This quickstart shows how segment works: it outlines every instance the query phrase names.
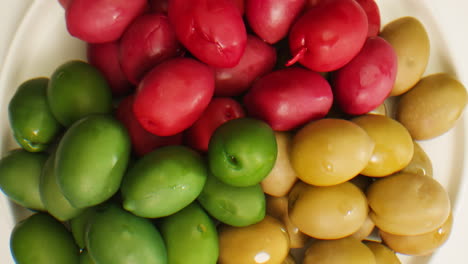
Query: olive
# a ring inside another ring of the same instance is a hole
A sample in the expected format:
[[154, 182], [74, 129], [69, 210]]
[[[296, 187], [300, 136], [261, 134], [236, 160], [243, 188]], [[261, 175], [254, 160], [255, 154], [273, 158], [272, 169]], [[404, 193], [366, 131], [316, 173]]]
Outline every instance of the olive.
[[352, 237], [347, 237], [342, 239], [332, 240], [318, 240], [311, 244], [311, 246], [306, 250], [303, 264], [334, 264], [338, 263], [355, 264], [376, 264], [375, 258], [371, 250], [360, 241]]
[[433, 177], [433, 170], [432, 163], [430, 159], [422, 147], [415, 141], [413, 141], [414, 147], [414, 152], [413, 157], [409, 164], [401, 171], [405, 172], [417, 174]]
[[369, 248], [373, 253], [375, 257], [376, 263], [377, 264], [401, 264], [400, 260], [399, 260], [394, 251], [393, 251], [386, 246], [381, 243], [376, 242], [372, 241], [365, 241], [364, 244], [369, 247]]

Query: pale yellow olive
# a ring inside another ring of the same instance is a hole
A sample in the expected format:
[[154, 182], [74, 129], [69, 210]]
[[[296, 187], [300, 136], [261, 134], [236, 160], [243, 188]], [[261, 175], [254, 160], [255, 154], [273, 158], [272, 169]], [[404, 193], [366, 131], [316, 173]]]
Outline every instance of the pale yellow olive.
[[290, 208], [289, 215], [292, 222], [304, 233], [314, 238], [321, 239], [339, 239], [350, 235], [357, 231], [363, 224], [368, 214], [368, 207], [365, 195], [360, 189], [351, 183], [347, 182], [338, 185], [322, 187], [309, 185], [301, 188], [300, 192], [292, 198], [289, 204]]
[[381, 237], [386, 244], [395, 251], [403, 254], [420, 256], [427, 255], [432, 253], [446, 242], [451, 232], [453, 220], [452, 215], [450, 216], [443, 225], [428, 233], [412, 236], [403, 236], [395, 235], [381, 231], [380, 233]]
[[278, 220], [271, 216], [267, 216], [260, 222], [249, 226], [243, 227], [224, 226], [219, 229], [219, 255], [218, 264], [260, 264], [281, 264], [286, 258], [289, 252], [289, 239], [284, 225]]
[[402, 17], [387, 24], [381, 31], [380, 36], [389, 42], [396, 52], [398, 65], [397, 66], [397, 73], [395, 83], [390, 96], [401, 95], [410, 89], [416, 84], [423, 74], [428, 63], [430, 51], [429, 37], [422, 23], [414, 17]]
[[406, 127], [415, 140], [427, 140], [438, 136], [446, 132], [452, 128], [462, 113], [467, 103], [467, 92], [464, 86], [457, 80], [445, 73], [440, 73], [427, 76], [420, 80], [412, 90], [402, 96], [397, 107], [396, 119]]
[[401, 171], [405, 172], [417, 174], [433, 177], [433, 170], [432, 163], [429, 157], [424, 150], [418, 143], [414, 141], [413, 143], [414, 145], [414, 152], [413, 157], [409, 164]]
[[290, 248], [303, 248], [309, 238], [309, 237], [300, 231], [298, 227], [292, 223], [289, 217], [288, 210], [288, 196], [279, 197], [267, 196], [266, 203], [266, 210], [267, 214], [274, 217], [279, 220], [284, 224], [288, 234], [290, 241]]
[[431, 177], [408, 173], [400, 173], [376, 181], [368, 188], [367, 197], [371, 211], [370, 216], [379, 229], [389, 233], [400, 235], [420, 235], [434, 230], [445, 222], [449, 216], [451, 208], [450, 202], [448, 194], [441, 184]]
[[364, 222], [359, 229], [359, 230], [352, 234], [351, 236], [361, 241], [368, 237], [373, 231], [375, 227], [376, 226], [368, 214]]
[[394, 251], [393, 251], [389, 248], [381, 243], [370, 241], [365, 241], [364, 244], [369, 247], [369, 248], [373, 253], [375, 257], [376, 263], [377, 264], [401, 264], [401, 262], [396, 255]]
[[344, 263], [349, 264], [376, 264], [374, 255], [370, 249], [360, 241], [352, 237], [345, 238], [334, 240], [318, 240], [311, 244], [311, 245], [306, 251], [303, 264], [340, 264]]
[[275, 134], [277, 145], [277, 157], [273, 168], [265, 179], [261, 183], [262, 188], [264, 192], [270, 195], [278, 197], [285, 196], [290, 190], [296, 181], [297, 179], [296, 173], [291, 165], [290, 158], [289, 159], [290, 154], [292, 139], [292, 135], [287, 132], [275, 132]]
[[352, 119], [352, 121], [364, 129], [374, 142], [376, 146], [368, 163], [361, 173], [363, 175], [375, 177], [382, 177], [387, 176], [399, 171], [408, 165], [412, 158], [413, 154], [413, 141], [410, 134], [404, 126], [398, 122], [388, 117], [380, 115], [365, 115]]
[[297, 132], [293, 140], [290, 159], [293, 167], [297, 173], [298, 178], [309, 184], [320, 186], [330, 186], [345, 182], [359, 174], [367, 164], [372, 154], [374, 147], [374, 143], [365, 130], [354, 123], [346, 120], [338, 119], [319, 119], [321, 120], [311, 122]]

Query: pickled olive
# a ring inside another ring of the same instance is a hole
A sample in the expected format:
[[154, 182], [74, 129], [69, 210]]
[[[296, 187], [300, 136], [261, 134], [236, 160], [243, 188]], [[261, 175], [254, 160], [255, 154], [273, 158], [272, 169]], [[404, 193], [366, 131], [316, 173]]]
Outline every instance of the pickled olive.
[[97, 263], [102, 263], [125, 264], [129, 263], [148, 264], [167, 264], [167, 256], [165, 244], [157, 228], [147, 219], [141, 218], [130, 213], [122, 209], [116, 205], [111, 204], [98, 209], [90, 221], [86, 235], [86, 247], [93, 260]]
[[287, 194], [293, 186], [297, 180], [297, 176], [294, 170], [291, 165], [290, 159], [290, 155], [292, 139], [292, 135], [287, 132], [275, 132], [275, 136], [277, 144], [277, 157], [273, 168], [265, 179], [262, 180], [261, 184], [262, 188], [265, 193], [273, 196], [280, 197], [287, 195]]
[[298, 178], [307, 183], [319, 186], [328, 186], [338, 184], [346, 181], [354, 177], [362, 171], [368, 163], [374, 149], [374, 143], [365, 130], [354, 123], [346, 120], [336, 119], [322, 119], [310, 123], [298, 131], [293, 138], [290, 157], [292, 165], [297, 174]]
[[404, 172], [418, 174], [433, 177], [433, 170], [432, 163], [430, 159], [422, 147], [415, 141], [413, 141], [414, 147], [414, 152], [412, 160], [410, 162], [401, 172]]
[[290, 242], [290, 248], [300, 248], [304, 247], [309, 237], [300, 231], [298, 227], [291, 222], [288, 211], [288, 196], [281, 197], [277, 197], [267, 196], [266, 203], [266, 208], [267, 214], [274, 217], [279, 220], [284, 224], [288, 234]]
[[34, 152], [44, 151], [57, 136], [61, 129], [61, 125], [55, 118], [48, 104], [46, 92], [49, 80], [46, 78], [36, 78], [24, 82], [19, 86], [14, 95], [10, 101], [8, 108], [9, 119], [13, 134], [17, 142], [27, 151]]
[[8, 152], [0, 161], [0, 189], [13, 201], [18, 204], [30, 209], [42, 211], [45, 211], [45, 207], [40, 196], [40, 188], [39, 188], [42, 169], [48, 157], [48, 155], [44, 153], [32, 153], [22, 149], [18, 149]]
[[412, 236], [402, 236], [391, 234], [380, 230], [380, 235], [383, 240], [387, 246], [397, 252], [404, 254], [410, 255], [421, 256], [428, 255], [432, 253], [446, 242], [451, 232], [452, 228], [453, 218], [451, 214], [444, 224], [434, 230], [424, 234]]
[[453, 127], [461, 115], [467, 103], [468, 98], [466, 89], [460, 82], [449, 75], [444, 73], [430, 75], [422, 79], [407, 93], [402, 96], [397, 107], [396, 119], [400, 122], [407, 128], [414, 140], [425, 140], [433, 138], [443, 134]]
[[130, 140], [126, 130], [122, 124], [110, 116], [101, 114], [96, 114], [85, 117], [74, 123], [67, 131], [61, 140], [57, 149], [55, 163], [55, 172], [60, 189], [62, 193], [72, 206], [79, 208], [84, 208], [99, 204], [105, 201], [115, 194], [119, 188], [128, 164], [130, 153]]
[[365, 195], [359, 188], [348, 182], [336, 185], [323, 187], [311, 186], [300, 187], [297, 194], [293, 193], [297, 198], [293, 197], [289, 204], [290, 208], [289, 214], [292, 222], [304, 233], [312, 237], [319, 239], [339, 239], [350, 235], [357, 231], [363, 224], [368, 214], [368, 207]]
[[306, 251], [303, 264], [333, 264], [337, 263], [358, 264], [376, 264], [375, 257], [370, 249], [357, 239], [350, 237], [334, 240], [318, 240], [311, 244], [311, 245]]
[[234, 226], [247, 226], [261, 221], [265, 216], [265, 196], [260, 185], [259, 184], [246, 187], [236, 187], [224, 183], [211, 174], [209, 174], [206, 182], [201, 193], [197, 198], [200, 203], [208, 213], [218, 220], [226, 224]]
[[142, 217], [151, 218], [156, 218], [170, 215], [177, 212], [191, 203], [196, 199], [201, 192], [206, 181], [208, 172], [205, 164], [201, 156], [193, 150], [184, 146], [164, 146], [144, 156], [136, 162], [132, 168], [126, 174], [122, 183], [121, 190], [123, 201], [123, 207], [134, 214]]
[[398, 122], [388, 117], [380, 115], [364, 115], [351, 120], [365, 130], [375, 143], [375, 147], [371, 157], [367, 165], [361, 172], [363, 175], [375, 177], [383, 177], [394, 173], [402, 169], [408, 165], [413, 156], [413, 142], [411, 136], [405, 127]]
[[111, 104], [112, 96], [110, 88], [103, 74], [95, 67], [85, 62], [74, 60], [65, 63], [56, 68], [52, 75], [48, 84], [47, 93], [48, 103], [53, 114], [58, 121], [63, 125], [68, 127], [78, 120], [90, 114], [101, 113], [110, 113], [112, 108]]
[[11, 253], [16, 263], [21, 264], [79, 264], [79, 250], [74, 242], [73, 238], [64, 225], [52, 217], [44, 213], [39, 213], [31, 216], [17, 224], [13, 230], [10, 239]]
[[398, 59], [397, 73], [394, 87], [390, 95], [393, 96], [400, 95], [411, 89], [419, 80], [424, 72], [428, 63], [430, 51], [429, 37], [422, 23], [414, 17], [403, 17], [386, 24], [379, 35], [389, 42], [396, 52]]
[[162, 235], [166, 245], [168, 257], [168, 263], [173, 264], [185, 264], [188, 260], [192, 263], [215, 264], [218, 258], [219, 253], [218, 236], [215, 226], [211, 219], [199, 205], [195, 202], [176, 213], [163, 219], [160, 226]]
[[220, 255], [218, 261], [219, 264], [256, 264], [260, 263], [269, 264], [273, 264], [280, 263], [285, 260], [289, 252], [289, 241], [287, 233], [284, 226], [279, 220], [267, 215], [262, 221], [256, 224], [245, 227], [238, 227], [224, 226], [220, 228], [219, 235]]
[[352, 234], [351, 236], [361, 241], [368, 237], [373, 231], [375, 227], [375, 225], [370, 216], [368, 215], [365, 220], [364, 222], [359, 229], [359, 230]]
[[50, 214], [56, 218], [61, 221], [66, 221], [71, 219], [77, 216], [82, 213], [83, 209], [79, 209], [72, 206], [68, 200], [63, 195], [57, 182], [54, 165], [55, 165], [55, 153], [49, 156], [43, 167], [41, 175], [39, 189], [40, 187], [40, 193], [41, 199], [46, 209]]
[[408, 173], [399, 173], [395, 175], [386, 177], [375, 182], [368, 188], [367, 195], [368, 200], [371, 211], [370, 216], [379, 229], [386, 232], [398, 235], [420, 235], [434, 230], [445, 222], [449, 216], [451, 208], [449, 197], [447, 191], [443, 188], [441, 184], [431, 177]]
[[386, 246], [382, 244], [377, 242], [365, 241], [364, 244], [373, 252], [376, 262], [376, 264], [401, 264], [400, 260], [398, 258], [393, 251]]
[[92, 219], [98, 208], [100, 208], [105, 205], [98, 205], [98, 206], [87, 208], [80, 214], [70, 220], [70, 226], [72, 234], [76, 243], [80, 248], [80, 249], [84, 249], [86, 245], [85, 244], [85, 239], [87, 230], [91, 219]]

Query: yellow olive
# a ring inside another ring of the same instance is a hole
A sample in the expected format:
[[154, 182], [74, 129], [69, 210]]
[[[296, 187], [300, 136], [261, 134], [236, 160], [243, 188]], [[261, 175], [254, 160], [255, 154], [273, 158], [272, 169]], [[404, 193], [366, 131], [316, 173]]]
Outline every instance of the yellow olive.
[[400, 235], [417, 235], [429, 232], [440, 226], [446, 221], [449, 216], [451, 208], [448, 194], [441, 184], [431, 177], [408, 173], [400, 173], [376, 181], [368, 188], [367, 197], [371, 211], [370, 216], [379, 229], [389, 233]]
[[385, 103], [383, 103], [377, 107], [373, 110], [368, 113], [368, 114], [372, 114], [381, 115], [387, 116], [387, 113], [388, 111], [386, 106]]
[[261, 183], [262, 188], [264, 192], [270, 195], [278, 197], [285, 196], [293, 186], [297, 179], [296, 173], [292, 167], [289, 156], [290, 154], [292, 140], [292, 136], [286, 132], [275, 132], [275, 134], [277, 145], [277, 158], [273, 168], [269, 174]]
[[386, 246], [381, 243], [368, 241], [365, 241], [364, 244], [369, 247], [369, 248], [373, 253], [375, 257], [376, 263], [377, 264], [401, 264], [401, 262], [393, 251]]
[[363, 128], [375, 143], [375, 147], [371, 157], [367, 165], [361, 173], [363, 175], [375, 177], [384, 177], [399, 171], [408, 165], [412, 158], [413, 154], [413, 141], [410, 134], [404, 126], [398, 122], [388, 117], [380, 115], [364, 115], [351, 120], [356, 124]]
[[279, 220], [284, 224], [290, 240], [290, 248], [300, 248], [304, 247], [304, 246], [307, 241], [309, 237], [300, 231], [298, 227], [292, 223], [289, 217], [288, 210], [288, 196], [279, 197], [267, 196], [266, 203], [266, 210], [267, 214], [274, 217]]
[[374, 143], [367, 133], [360, 127], [354, 123], [346, 120], [338, 119], [319, 119], [321, 120], [311, 122], [296, 133], [293, 140], [291, 152], [291, 162], [294, 169], [297, 173], [298, 178], [309, 184], [320, 186], [329, 186], [338, 184], [346, 181], [356, 176], [367, 164], [372, 154], [374, 147]]
[[289, 239], [284, 226], [281, 222], [273, 217], [267, 215], [261, 222], [249, 226], [243, 227], [223, 226], [219, 231], [219, 256], [218, 263], [221, 264], [273, 264], [281, 264], [286, 258], [289, 252]]
[[430, 51], [429, 37], [422, 23], [414, 17], [402, 17], [386, 25], [381, 31], [380, 36], [389, 42], [394, 49], [397, 55], [397, 73], [395, 83], [390, 96], [393, 96], [403, 94], [416, 84], [424, 72], [428, 63]]
[[413, 143], [414, 145], [414, 152], [413, 157], [409, 164], [401, 171], [405, 172], [417, 174], [433, 177], [433, 170], [432, 163], [430, 159], [424, 150], [419, 144], [414, 141]]
[[371, 234], [375, 227], [375, 225], [370, 216], [367, 216], [364, 222], [359, 229], [359, 230], [352, 234], [351, 236], [361, 241], [368, 237]]
[[357, 231], [363, 224], [368, 214], [368, 207], [365, 195], [360, 189], [351, 183], [346, 182], [338, 185], [322, 187], [309, 185], [301, 188], [300, 192], [293, 198], [289, 204], [290, 208], [289, 215], [292, 222], [304, 233], [314, 238], [323, 239], [336, 239], [345, 237], [350, 235]]
[[464, 86], [458, 81], [449, 75], [444, 73], [440, 73], [427, 76], [420, 80], [412, 90], [402, 96], [397, 107], [396, 119], [406, 127], [415, 140], [424, 140], [436, 137], [446, 132], [452, 128], [462, 113], [467, 103], [467, 93]]
[[403, 254], [420, 256], [427, 255], [431, 254], [433, 252], [446, 242], [451, 232], [453, 220], [452, 215], [450, 216], [443, 225], [428, 233], [420, 235], [412, 236], [403, 236], [395, 235], [381, 231], [380, 233], [381, 237], [386, 244], [395, 251]]
[[284, 264], [296, 264], [296, 262], [294, 258], [290, 255], [288, 255], [288, 257], [281, 263]]
[[311, 244], [311, 245], [306, 251], [303, 264], [340, 264], [344, 263], [349, 264], [376, 264], [374, 255], [370, 249], [360, 241], [351, 237], [334, 240], [318, 240]]

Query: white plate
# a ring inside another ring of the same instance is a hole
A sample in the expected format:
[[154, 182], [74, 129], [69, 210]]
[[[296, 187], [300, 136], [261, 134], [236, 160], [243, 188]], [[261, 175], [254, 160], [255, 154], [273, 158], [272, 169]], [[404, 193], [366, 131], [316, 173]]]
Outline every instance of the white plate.
[[[63, 10], [55, 0], [35, 0], [23, 20], [11, 45], [0, 76], [0, 157], [9, 150], [17, 146], [10, 131], [7, 107], [9, 101], [18, 85], [27, 79], [40, 76], [50, 76], [56, 67], [70, 59], [85, 59], [85, 44], [69, 36], [65, 27]], [[432, 51], [428, 68], [426, 74], [444, 71], [455, 76], [466, 85], [468, 84], [468, 54], [465, 50], [468, 45], [468, 41], [461, 35], [468, 22], [462, 10], [468, 10], [468, 4], [456, 0], [384, 0], [378, 1], [384, 24], [396, 18], [409, 15], [414, 16], [422, 21], [429, 33]], [[468, 175], [467, 167], [468, 161], [466, 154], [468, 147], [465, 137], [468, 119], [466, 114], [450, 132], [433, 140], [422, 142], [421, 144], [433, 161], [435, 178], [447, 188], [453, 205], [455, 218], [454, 229], [448, 242], [433, 256], [425, 257], [415, 257], [399, 256], [405, 264], [418, 264], [467, 263], [462, 258], [468, 241], [467, 222], [462, 223], [468, 219], [468, 206], [464, 198], [464, 192], [468, 192], [467, 183], [465, 179]], [[12, 204], [0, 193], [0, 264], [13, 264], [9, 250], [9, 237], [15, 222], [25, 217], [29, 212]]]

